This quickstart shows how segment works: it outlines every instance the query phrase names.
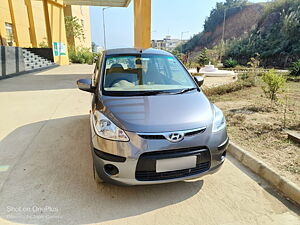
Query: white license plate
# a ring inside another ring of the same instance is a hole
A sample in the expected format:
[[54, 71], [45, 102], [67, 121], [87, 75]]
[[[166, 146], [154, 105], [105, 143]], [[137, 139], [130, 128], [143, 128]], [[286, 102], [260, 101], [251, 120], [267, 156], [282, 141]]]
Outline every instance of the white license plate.
[[157, 160], [156, 163], [156, 172], [163, 172], [179, 170], [196, 167], [197, 156], [188, 156], [186, 157], [180, 157], [176, 158], [166, 159]]

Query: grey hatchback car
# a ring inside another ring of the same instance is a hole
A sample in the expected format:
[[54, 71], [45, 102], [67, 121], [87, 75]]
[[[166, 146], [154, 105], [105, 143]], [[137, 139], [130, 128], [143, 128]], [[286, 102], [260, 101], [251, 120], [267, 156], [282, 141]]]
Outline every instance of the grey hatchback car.
[[93, 160], [93, 167], [94, 177], [98, 182], [103, 181], [123, 185], [138, 185], [164, 183], [196, 178], [216, 172], [224, 162], [229, 139], [227, 135], [225, 119], [222, 111], [209, 101], [200, 88], [204, 79], [200, 77], [193, 78], [179, 60], [170, 53], [161, 50], [128, 48], [126, 49], [116, 49], [104, 51], [97, 61], [92, 79], [81, 79], [77, 81], [79, 89], [92, 93], [92, 103], [90, 113], [91, 137], [91, 149]]

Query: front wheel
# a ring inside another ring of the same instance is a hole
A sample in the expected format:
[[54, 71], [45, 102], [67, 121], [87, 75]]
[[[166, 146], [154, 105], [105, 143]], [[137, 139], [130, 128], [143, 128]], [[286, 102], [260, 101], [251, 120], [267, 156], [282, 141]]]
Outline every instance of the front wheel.
[[97, 184], [100, 184], [104, 182], [99, 176], [96, 170], [94, 163], [93, 164], [93, 173], [94, 179]]

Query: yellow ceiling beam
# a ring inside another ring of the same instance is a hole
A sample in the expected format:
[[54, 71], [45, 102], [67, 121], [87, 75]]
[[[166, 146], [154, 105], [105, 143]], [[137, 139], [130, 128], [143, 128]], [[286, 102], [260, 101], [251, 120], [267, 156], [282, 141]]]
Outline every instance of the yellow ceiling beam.
[[18, 32], [17, 34], [16, 23], [14, 13], [13, 5], [12, 0], [8, 0], [9, 7], [10, 13], [12, 24], [13, 34], [14, 40], [15, 42], [17, 47], [19, 47]]
[[48, 6], [48, 2], [47, 0], [43, 0], [43, 6], [45, 21], [46, 31], [47, 35], [48, 47], [51, 48], [52, 46], [52, 33], [51, 31], [50, 20]]
[[38, 47], [37, 45], [37, 41], [35, 27], [33, 13], [31, 2], [30, 0], [25, 0], [26, 8], [27, 6], [28, 19], [30, 27], [29, 29], [30, 35], [32, 46], [33, 47]]
[[134, 47], [137, 48], [150, 48], [151, 38], [151, 0], [134, 0]]
[[47, 0], [48, 3], [54, 5], [58, 7], [63, 7], [61, 8], [65, 7], [65, 5], [55, 1], [51, 0]]

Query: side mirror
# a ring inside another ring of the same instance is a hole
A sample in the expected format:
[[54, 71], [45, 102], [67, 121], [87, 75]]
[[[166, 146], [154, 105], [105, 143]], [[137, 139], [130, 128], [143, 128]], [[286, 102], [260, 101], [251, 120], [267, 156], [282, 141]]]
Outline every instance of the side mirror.
[[77, 81], [77, 85], [80, 90], [88, 92], [93, 93], [95, 92], [95, 88], [93, 86], [92, 88], [92, 83], [90, 79], [81, 79]]
[[201, 76], [194, 76], [194, 80], [195, 80], [199, 87], [203, 85], [204, 81], [204, 78]]

